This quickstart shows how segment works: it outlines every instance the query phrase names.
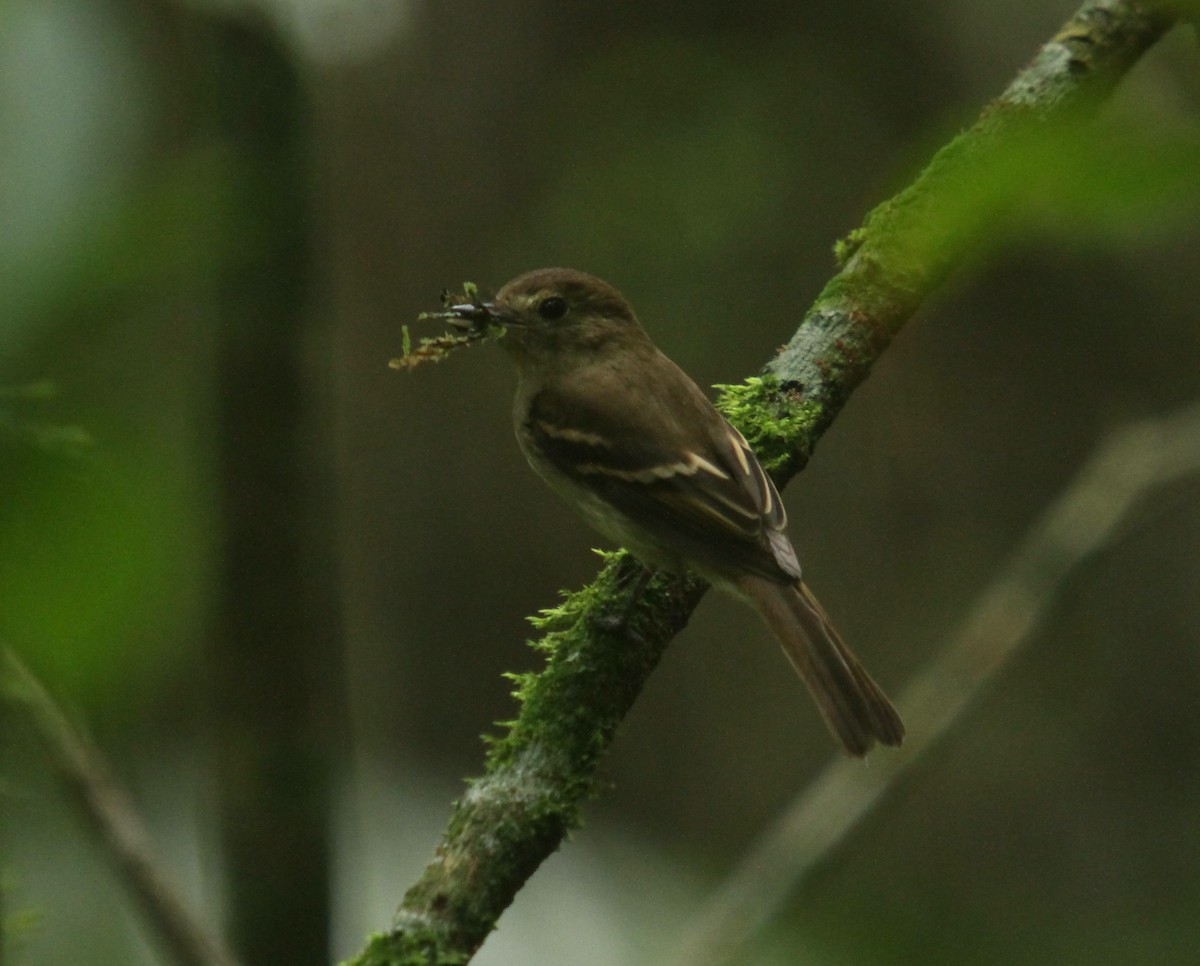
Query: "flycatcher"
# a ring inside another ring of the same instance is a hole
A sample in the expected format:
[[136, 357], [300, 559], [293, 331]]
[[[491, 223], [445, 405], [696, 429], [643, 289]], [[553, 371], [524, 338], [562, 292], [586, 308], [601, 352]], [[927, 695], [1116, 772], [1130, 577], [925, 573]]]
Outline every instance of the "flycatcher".
[[[520, 447], [533, 469], [605, 536], [626, 547], [646, 565], [678, 573], [690, 570], [755, 607], [773, 631], [833, 732], [850, 754], [862, 756], [876, 743], [900, 745], [905, 731], [897, 712], [844, 643], [820, 604], [801, 580], [801, 568], [786, 529], [786, 514], [775, 487], [741, 434], [722, 417], [694, 382], [655, 347], [624, 297], [607, 282], [574, 269], [548, 268], [527, 273], [507, 283], [484, 308], [488, 321], [507, 330], [500, 342], [518, 365], [519, 382], [514, 404], [514, 425]], [[463, 304], [450, 309], [465, 319], [480, 320], [480, 306]]]

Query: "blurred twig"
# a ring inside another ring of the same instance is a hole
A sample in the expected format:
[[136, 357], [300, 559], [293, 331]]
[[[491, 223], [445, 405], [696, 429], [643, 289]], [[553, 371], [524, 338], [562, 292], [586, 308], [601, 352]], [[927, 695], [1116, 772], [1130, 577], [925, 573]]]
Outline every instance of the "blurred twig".
[[114, 864], [171, 957], [182, 966], [237, 966], [234, 956], [193, 915], [152, 847], [150, 839], [127, 793], [119, 784], [98, 749], [73, 726], [44, 687], [10, 648], [0, 645], [0, 695], [25, 711], [43, 742], [53, 764], [83, 814], [101, 840], [106, 856]]
[[[766, 377], [725, 393], [724, 406], [782, 482], [802, 468], [817, 441], [907, 319], [948, 274], [970, 256], [988, 226], [986, 217], [950, 223], [939, 214], [947, 200], [961, 198], [960, 186], [976, 177], [992, 150], [1037, 125], [1069, 124], [1100, 100], [1174, 21], [1177, 14], [1128, 0], [1088, 0], [971, 128], [944, 148], [910, 187], [879, 207], [839, 250], [842, 268], [808, 312], [793, 341], [766, 367]], [[391, 931], [376, 935], [352, 962], [358, 966], [408, 963], [461, 964], [470, 960], [524, 882], [578, 821], [579, 805], [593, 789], [596, 764], [671, 637], [683, 627], [705, 588], [697, 582], [661, 579], [634, 616], [637, 640], [604, 632], [596, 619], [613, 608], [618, 563], [607, 567], [596, 584], [570, 599], [556, 614], [555, 629], [534, 645], [549, 653], [545, 672], [520, 680], [521, 712], [507, 734], [493, 746], [485, 773], [457, 803], [435, 858], [404, 898]], [[866, 774], [882, 773], [889, 765], [874, 765]]]
[[1119, 535], [1120, 525], [1149, 491], [1200, 472], [1200, 405], [1194, 405], [1174, 415], [1135, 423], [1113, 432], [1098, 447], [1070, 485], [1031, 528], [976, 603], [945, 650], [906, 688], [898, 703], [911, 737], [899, 753], [874, 757], [868, 765], [844, 759], [833, 761], [796, 799], [770, 830], [745, 854], [734, 871], [683, 932], [686, 938], [674, 960], [680, 966], [711, 966], [742, 961], [737, 954], [749, 937], [768, 921], [787, 897], [951, 726], [1022, 645], [1026, 644], [1074, 569]]

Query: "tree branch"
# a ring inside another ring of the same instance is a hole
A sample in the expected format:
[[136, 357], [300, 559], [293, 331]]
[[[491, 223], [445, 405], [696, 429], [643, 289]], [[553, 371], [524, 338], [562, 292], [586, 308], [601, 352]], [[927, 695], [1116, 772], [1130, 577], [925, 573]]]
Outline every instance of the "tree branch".
[[[982, 243], [983, 217], [946, 219], [944, 207], [958, 211], [962, 184], [977, 175], [990, 153], [1034, 127], [1073, 122], [1104, 96], [1174, 21], [1175, 15], [1150, 5], [1118, 0], [1093, 0], [1082, 7], [970, 129], [942, 149], [910, 187], [874, 210], [838, 251], [842, 266], [805, 316], [794, 338], [758, 377], [725, 390], [719, 402], [782, 484], [805, 465], [816, 443], [897, 332], [927, 296]], [[536, 623], [546, 634], [532, 645], [549, 656], [543, 673], [518, 677], [519, 716], [491, 747], [484, 776], [472, 782], [455, 808], [434, 860], [404, 898], [390, 931], [373, 936], [352, 966], [395, 964], [460, 964], [468, 962], [525, 881], [577, 823], [580, 804], [593, 790], [597, 763], [670, 639], [684, 626], [706, 587], [698, 580], [657, 577], [632, 616], [629, 634], [606, 633], [596, 621], [622, 598], [620, 575], [631, 558], [613, 554], [595, 584], [573, 595]]]
[[99, 751], [71, 724], [41, 683], [8, 647], [0, 648], [0, 692], [26, 711], [47, 750], [50, 759], [86, 819], [98, 835], [108, 859], [112, 862], [171, 958], [182, 966], [237, 966], [232, 953], [195, 918], [152, 847], [149, 836], [125, 790], [119, 784]]

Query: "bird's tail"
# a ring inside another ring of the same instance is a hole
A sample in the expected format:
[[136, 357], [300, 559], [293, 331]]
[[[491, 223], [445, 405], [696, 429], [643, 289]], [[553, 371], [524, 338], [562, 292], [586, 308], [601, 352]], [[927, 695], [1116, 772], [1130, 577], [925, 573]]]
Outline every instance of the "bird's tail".
[[904, 736], [904, 726], [893, 706], [843, 641], [820, 604], [804, 584], [779, 584], [757, 576], [746, 576], [737, 581], [739, 589], [755, 606], [780, 641], [785, 653], [810, 692], [827, 724], [849, 753], [856, 756], [864, 756], [877, 741], [885, 745], [899, 746]]

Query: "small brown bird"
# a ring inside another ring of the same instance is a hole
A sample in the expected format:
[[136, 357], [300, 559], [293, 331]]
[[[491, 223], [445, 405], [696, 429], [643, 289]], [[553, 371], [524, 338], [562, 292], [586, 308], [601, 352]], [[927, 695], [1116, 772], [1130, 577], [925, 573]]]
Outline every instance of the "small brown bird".
[[[742, 435], [723, 418], [693, 381], [654, 346], [625, 298], [607, 282], [574, 269], [550, 268], [527, 273], [507, 283], [483, 309], [489, 321], [507, 330], [500, 342], [516, 362], [520, 377], [514, 405], [515, 432], [532, 468], [604, 535], [632, 551], [644, 564], [677, 573], [690, 570], [755, 607], [770, 626], [834, 734], [851, 754], [862, 756], [877, 742], [899, 746], [905, 732], [898, 714], [840, 637], [826, 613], [803, 582], [796, 553], [786, 533], [786, 514], [776, 489]], [[465, 319], [480, 320], [480, 306], [464, 305], [451, 308]]]

